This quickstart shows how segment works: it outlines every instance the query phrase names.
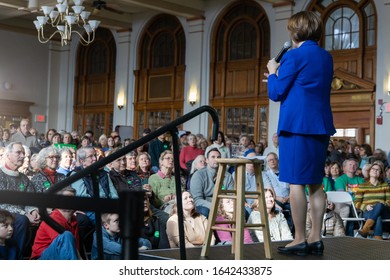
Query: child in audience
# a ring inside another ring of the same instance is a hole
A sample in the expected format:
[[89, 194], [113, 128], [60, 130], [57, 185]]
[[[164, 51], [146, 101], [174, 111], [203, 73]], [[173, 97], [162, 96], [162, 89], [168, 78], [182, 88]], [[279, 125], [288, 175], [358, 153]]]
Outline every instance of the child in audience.
[[17, 244], [15, 240], [11, 238], [13, 233], [13, 223], [15, 219], [13, 215], [9, 212], [0, 208], [0, 260], [16, 260], [19, 254], [19, 250]]
[[[226, 221], [232, 221], [233, 219], [234, 207], [234, 199], [227, 198], [223, 198], [222, 200], [221, 198], [219, 205], [216, 220], [217, 222]], [[221, 244], [231, 244], [232, 242], [232, 232], [225, 231], [221, 230], [216, 230], [215, 234], [218, 240], [217, 241]], [[244, 230], [244, 243], [247, 244], [253, 243], [253, 241], [249, 231], [246, 227]], [[221, 224], [217, 225], [220, 227], [227, 228], [232, 228], [232, 225], [227, 223], [228, 224]]]
[[[105, 213], [101, 215], [102, 225], [103, 251], [105, 260], [120, 260], [122, 251], [122, 240], [120, 236], [119, 215], [115, 213]], [[138, 244], [140, 250], [147, 250], [153, 248], [149, 240], [140, 237]], [[91, 254], [92, 259], [94, 260], [98, 259], [97, 236], [95, 231], [93, 238], [92, 250]]]

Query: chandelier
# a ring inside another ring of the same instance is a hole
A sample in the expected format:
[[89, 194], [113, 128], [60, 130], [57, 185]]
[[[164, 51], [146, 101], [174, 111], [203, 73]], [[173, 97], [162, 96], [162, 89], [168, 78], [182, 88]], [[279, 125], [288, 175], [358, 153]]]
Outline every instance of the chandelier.
[[[57, 0], [58, 4], [54, 7], [48, 6], [42, 6], [41, 8], [45, 16], [37, 16], [37, 20], [33, 21], [38, 32], [38, 39], [40, 43], [47, 43], [57, 34], [59, 34], [61, 38], [61, 45], [64, 46], [69, 44], [72, 38], [72, 34], [78, 34], [80, 41], [80, 43], [86, 46], [94, 40], [95, 36], [95, 31], [101, 22], [97, 20], [87, 20], [92, 12], [84, 11], [85, 7], [82, 5], [85, 0], [73, 0], [74, 6], [70, 7], [68, 4], [68, 0]], [[48, 36], [44, 35], [44, 30], [51, 29], [52, 34]]]

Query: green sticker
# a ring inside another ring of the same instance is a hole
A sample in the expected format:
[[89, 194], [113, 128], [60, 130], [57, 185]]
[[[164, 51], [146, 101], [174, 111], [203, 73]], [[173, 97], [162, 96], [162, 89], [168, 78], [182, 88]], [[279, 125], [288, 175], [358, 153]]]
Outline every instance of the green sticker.
[[25, 191], [25, 186], [22, 182], [19, 187], [20, 189], [20, 191]]
[[159, 238], [160, 236], [160, 232], [159, 231], [155, 231], [154, 233], [154, 237]]
[[226, 189], [224, 185], [222, 185], [221, 189], [224, 190]]
[[50, 188], [51, 185], [50, 184], [47, 180], [45, 183], [44, 181], [44, 188], [46, 189]]
[[130, 180], [127, 181], [128, 185], [131, 185], [133, 182]]

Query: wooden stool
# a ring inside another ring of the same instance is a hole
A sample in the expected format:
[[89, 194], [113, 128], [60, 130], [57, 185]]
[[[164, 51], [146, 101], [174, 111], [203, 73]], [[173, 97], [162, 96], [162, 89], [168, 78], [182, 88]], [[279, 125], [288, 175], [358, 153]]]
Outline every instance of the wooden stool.
[[[263, 183], [262, 176], [262, 167], [263, 161], [256, 159], [232, 158], [221, 158], [217, 160], [219, 166], [208, 220], [207, 235], [201, 253], [202, 257], [208, 256], [212, 236], [215, 230], [227, 231], [232, 232], [232, 254], [235, 254], [235, 259], [239, 260], [243, 259], [243, 250], [244, 228], [259, 229], [263, 230], [265, 254], [267, 259], [272, 259], [271, 254], [271, 245], [269, 229], [268, 217], [266, 209]], [[262, 224], [245, 224], [245, 209], [244, 209], [246, 198], [258, 199], [259, 203], [259, 208]], [[235, 199], [235, 208], [232, 221], [216, 221], [217, 212], [219, 203], [222, 198]], [[254, 167], [256, 179], [257, 191], [253, 192], [245, 192], [245, 188], [246, 164], [254, 164]], [[227, 165], [232, 166], [236, 166], [233, 190], [222, 189], [223, 181], [227, 167]], [[218, 227], [219, 224], [232, 224], [231, 228]]]

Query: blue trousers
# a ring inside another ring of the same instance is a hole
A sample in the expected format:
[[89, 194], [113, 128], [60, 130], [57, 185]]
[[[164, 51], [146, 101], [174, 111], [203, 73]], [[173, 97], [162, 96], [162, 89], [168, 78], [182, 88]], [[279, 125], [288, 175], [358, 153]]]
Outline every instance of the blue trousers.
[[26, 245], [27, 237], [29, 233], [29, 230], [30, 222], [27, 216], [19, 214], [15, 214], [14, 228], [13, 237], [16, 241], [17, 245], [19, 249], [19, 254], [18, 259], [22, 258]]
[[39, 259], [42, 260], [78, 260], [79, 258], [77, 253], [76, 242], [75, 238], [71, 232], [66, 231], [56, 237], [53, 241], [48, 248], [43, 251]]
[[374, 230], [374, 236], [382, 236], [383, 231], [382, 228], [382, 218], [390, 218], [390, 208], [387, 206], [381, 203], [376, 203], [373, 207], [373, 209], [369, 211], [368, 210], [364, 211], [363, 216], [363, 217], [367, 219], [371, 219], [375, 221]]

